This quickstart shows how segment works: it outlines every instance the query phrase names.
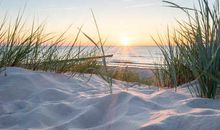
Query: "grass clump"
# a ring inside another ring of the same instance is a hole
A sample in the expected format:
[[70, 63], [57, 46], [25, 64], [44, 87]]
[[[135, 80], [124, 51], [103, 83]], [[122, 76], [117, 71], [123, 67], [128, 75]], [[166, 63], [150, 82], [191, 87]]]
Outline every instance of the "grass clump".
[[[3, 72], [8, 67], [20, 67], [29, 69], [34, 70], [38, 70], [54, 72], [61, 73], [71, 73], [73, 76], [77, 73], [85, 73], [96, 74], [105, 80], [108, 84], [109, 92], [112, 93], [112, 77], [109, 72], [107, 66], [106, 57], [112, 57], [112, 55], [105, 55], [104, 46], [105, 42], [102, 38], [96, 21], [94, 13], [92, 12], [93, 19], [97, 30], [99, 40], [96, 42], [88, 35], [82, 31], [82, 27], [78, 28], [78, 31], [73, 41], [67, 41], [66, 35], [70, 27], [62, 33], [58, 35], [54, 35], [53, 33], [47, 33], [45, 28], [45, 24], [36, 25], [34, 20], [31, 26], [25, 26], [27, 25], [26, 21], [23, 21], [23, 13], [18, 13], [16, 20], [12, 24], [8, 22], [6, 16], [0, 23], [0, 72]], [[82, 35], [89, 39], [95, 46], [78, 46], [77, 43], [80, 35]], [[100, 63], [98, 59], [102, 59]]]
[[206, 98], [215, 98], [218, 93], [219, 84], [220, 60], [220, 22], [220, 18], [219, 1], [215, 0], [211, 5], [208, 0], [198, 0], [199, 8], [193, 8], [183, 7], [174, 3], [167, 1], [163, 1], [171, 7], [180, 9], [187, 15], [188, 21], [177, 21], [179, 25], [179, 29], [174, 29], [174, 32], [172, 36], [168, 33], [168, 38], [172, 43], [176, 51], [170, 49], [172, 46], [170, 41], [168, 45], [168, 49], [165, 49], [165, 47], [160, 47], [163, 53], [165, 61], [165, 66], [159, 68], [159, 74], [163, 73], [166, 78], [167, 76], [170, 82], [166, 83], [172, 85], [170, 86], [176, 87], [180, 84], [178, 79], [190, 78], [185, 81], [183, 79], [183, 83], [194, 80], [198, 81], [198, 85], [189, 87], [189, 89], [193, 95]]
[[[176, 89], [177, 87], [178, 86], [190, 81], [194, 80], [194, 78], [190, 69], [185, 63], [185, 60], [180, 54], [179, 48], [176, 46], [171, 44], [171, 41], [170, 36], [168, 36], [168, 38], [167, 39], [169, 44], [167, 45], [161, 44], [162, 42], [161, 36], [160, 39], [160, 44], [159, 42], [155, 40], [156, 45], [157, 44], [161, 51], [163, 56], [164, 56], [164, 60], [162, 65], [157, 65], [153, 71], [155, 78], [155, 84], [161, 86], [161, 87], [174, 88]], [[170, 35], [169, 33], [167, 34]]]
[[[93, 67], [97, 65], [96, 59], [90, 59], [88, 62], [86, 58], [89, 56], [91, 57], [96, 55], [97, 49], [91, 49], [91, 50], [84, 48], [80, 49], [79, 50], [80, 46], [76, 46], [79, 36], [81, 32], [81, 27], [72, 42], [67, 42], [66, 34], [68, 31], [68, 29], [62, 33], [58, 35], [54, 35], [53, 33], [46, 33], [45, 24], [36, 25], [34, 20], [31, 26], [26, 26], [26, 21], [23, 21], [23, 16], [20, 12], [14, 22], [8, 22], [6, 17], [1, 21], [0, 26], [0, 67], [2, 72], [7, 67], [21, 67], [30, 69], [35, 70], [39, 70], [56, 72], [60, 73], [71, 72], [73, 73], [78, 72], [82, 72], [81, 70], [85, 67]], [[79, 65], [83, 66], [80, 69]]]
[[115, 80], [116, 79], [128, 82], [140, 82], [141, 80], [138, 74], [132, 71], [129, 71], [126, 66], [124, 69], [120, 69], [122, 68], [116, 69], [113, 73], [112, 71], [112, 76]]
[[[138, 83], [139, 85], [141, 84], [152, 85], [153, 83], [153, 77], [151, 76], [144, 76], [144, 77], [140, 75], [137, 71], [134, 70], [136, 69], [132, 69], [128, 67], [109, 67], [109, 71], [112, 76], [113, 79], [115, 79], [127, 82], [128, 83]], [[144, 71], [144, 70], [145, 69], [141, 70]]]

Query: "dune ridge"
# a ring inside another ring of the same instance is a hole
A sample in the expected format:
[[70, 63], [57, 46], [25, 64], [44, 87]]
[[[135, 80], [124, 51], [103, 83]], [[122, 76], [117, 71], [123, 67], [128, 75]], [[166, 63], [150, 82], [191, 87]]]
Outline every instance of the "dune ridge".
[[155, 87], [141, 86], [135, 86], [127, 91], [125, 90], [126, 86], [123, 82], [115, 80], [113, 85], [114, 89], [114, 94], [108, 95], [105, 82], [97, 76], [92, 76], [91, 80], [87, 82], [87, 79], [78, 76], [74, 77], [70, 77], [66, 75], [44, 72], [34, 72], [26, 69], [9, 67], [6, 71], [7, 75], [1, 74], [0, 77], [0, 129], [14, 129], [18, 130], [29, 129], [41, 129], [64, 130], [147, 130], [220, 130], [220, 103], [217, 101], [207, 99], [195, 98], [190, 97], [188, 93], [180, 92], [175, 92], [171, 90], [159, 90]]

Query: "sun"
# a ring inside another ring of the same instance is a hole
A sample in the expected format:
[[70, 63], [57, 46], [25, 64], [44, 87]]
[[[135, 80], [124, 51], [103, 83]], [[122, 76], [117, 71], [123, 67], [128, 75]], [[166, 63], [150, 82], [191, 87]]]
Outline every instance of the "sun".
[[122, 37], [120, 41], [123, 46], [129, 46], [131, 43], [131, 38], [127, 37]]

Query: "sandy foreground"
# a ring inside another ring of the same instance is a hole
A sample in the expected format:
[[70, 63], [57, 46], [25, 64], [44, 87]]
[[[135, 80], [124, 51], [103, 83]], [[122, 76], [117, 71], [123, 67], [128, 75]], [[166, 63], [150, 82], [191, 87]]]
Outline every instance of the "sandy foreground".
[[66, 75], [42, 72], [35, 72], [19, 68], [7, 68], [7, 76], [0, 74], [0, 129], [20, 130], [33, 129], [75, 130], [220, 130], [220, 102], [212, 100], [197, 98], [191, 98], [187, 92], [183, 90], [179, 90], [177, 93], [170, 90], [159, 90], [155, 87], [141, 86], [133, 86], [132, 88], [126, 89], [129, 84], [119, 81], [114, 81], [113, 87], [114, 87], [113, 95], [106, 94], [107, 89], [106, 84], [103, 80], [96, 76], [92, 76], [88, 82], [88, 74], [86, 77], [78, 76], [72, 78]]

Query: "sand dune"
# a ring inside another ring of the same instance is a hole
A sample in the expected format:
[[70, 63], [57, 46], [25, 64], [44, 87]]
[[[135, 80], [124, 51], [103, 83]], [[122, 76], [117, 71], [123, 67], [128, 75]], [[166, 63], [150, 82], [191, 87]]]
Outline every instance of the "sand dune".
[[114, 95], [109, 95], [106, 93], [107, 89], [104, 81], [96, 76], [93, 76], [89, 82], [87, 82], [87, 78], [79, 77], [70, 78], [69, 76], [58, 74], [42, 72], [34, 72], [19, 68], [7, 68], [7, 77], [1, 74], [0, 79], [0, 129], [43, 129], [66, 130], [135, 130], [220, 130], [220, 103], [214, 100], [195, 98], [191, 98], [188, 93], [181, 92], [177, 93], [170, 90], [159, 90], [156, 88], [149, 88], [146, 86], [135, 86], [127, 91], [123, 88], [126, 88], [125, 83], [118, 81], [114, 81]]

